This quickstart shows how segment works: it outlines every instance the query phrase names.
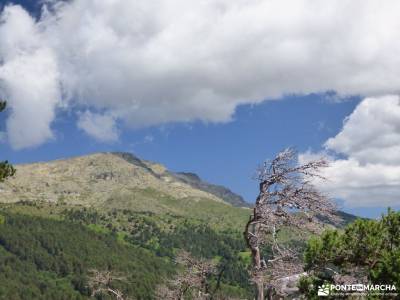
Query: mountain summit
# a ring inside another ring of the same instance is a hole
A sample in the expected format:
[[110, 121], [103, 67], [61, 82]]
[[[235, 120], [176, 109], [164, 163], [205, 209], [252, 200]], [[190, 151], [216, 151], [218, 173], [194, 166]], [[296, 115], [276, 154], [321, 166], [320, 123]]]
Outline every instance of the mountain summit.
[[[119, 206], [127, 203], [129, 198], [138, 206], [152, 205], [149, 200], [141, 203], [137, 199], [148, 200], [150, 193], [187, 201], [212, 201], [225, 204], [244, 207], [249, 205], [240, 196], [221, 186], [214, 185], [203, 181], [195, 174], [189, 173], [176, 173], [168, 171], [163, 165], [140, 159], [132, 154], [120, 152], [111, 153], [99, 153], [78, 157], [39, 163], [16, 165], [17, 172], [15, 176], [5, 183], [0, 184], [0, 194], [3, 202], [16, 202], [26, 200], [32, 201], [59, 202], [65, 202], [73, 204], [101, 206], [114, 204]], [[121, 203], [117, 203], [119, 199]]]

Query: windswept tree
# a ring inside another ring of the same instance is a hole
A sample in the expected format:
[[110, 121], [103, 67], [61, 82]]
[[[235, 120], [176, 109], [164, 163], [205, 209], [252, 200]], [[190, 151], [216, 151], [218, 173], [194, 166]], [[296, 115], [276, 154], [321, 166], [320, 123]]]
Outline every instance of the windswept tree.
[[[259, 182], [259, 194], [257, 198], [250, 218], [245, 227], [244, 235], [247, 245], [251, 251], [252, 263], [252, 276], [256, 289], [257, 300], [262, 300], [266, 297], [271, 298], [271, 292], [275, 290], [278, 279], [300, 273], [304, 270], [301, 260], [296, 250], [280, 244], [277, 237], [279, 231], [284, 227], [295, 227], [315, 231], [319, 228], [317, 216], [325, 216], [329, 218], [334, 218], [334, 205], [315, 188], [312, 183], [313, 178], [322, 178], [319, 172], [321, 168], [327, 167], [327, 162], [322, 159], [308, 162], [298, 165], [297, 154], [293, 149], [289, 148], [282, 151], [273, 159], [264, 163], [257, 173], [257, 178]], [[262, 246], [269, 246], [271, 253], [267, 258], [262, 256]]]
[[[15, 170], [12, 165], [9, 164], [8, 161], [3, 161], [1, 162], [0, 163], [0, 182], [2, 182], [7, 178], [14, 175], [15, 174]], [[2, 112], [6, 107], [6, 102], [4, 101], [0, 101], [0, 112]]]

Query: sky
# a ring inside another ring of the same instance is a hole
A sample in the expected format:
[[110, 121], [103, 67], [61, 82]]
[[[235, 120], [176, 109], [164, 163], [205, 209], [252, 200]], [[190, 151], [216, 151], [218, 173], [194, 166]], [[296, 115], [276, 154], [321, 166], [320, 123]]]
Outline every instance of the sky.
[[314, 183], [338, 202], [341, 209], [361, 216], [378, 217], [389, 206], [400, 209], [400, 101], [398, 97], [400, 72], [400, 3], [396, 1], [332, 1], [328, 2], [275, 0], [230, 1], [224, 0], [195, 1], [167, 0], [131, 1], [116, 0], [26, 1], [1, 1], [0, 32], [0, 96], [8, 100], [9, 110], [0, 116], [0, 154], [14, 163], [44, 161], [103, 151], [119, 151], [132, 152], [139, 157], [163, 163], [171, 170], [195, 172], [207, 181], [224, 185], [243, 196], [250, 203], [257, 195], [257, 184], [252, 178], [258, 165], [285, 147], [292, 146], [298, 150], [300, 162], [323, 156], [329, 160], [331, 166], [323, 171], [327, 181]]

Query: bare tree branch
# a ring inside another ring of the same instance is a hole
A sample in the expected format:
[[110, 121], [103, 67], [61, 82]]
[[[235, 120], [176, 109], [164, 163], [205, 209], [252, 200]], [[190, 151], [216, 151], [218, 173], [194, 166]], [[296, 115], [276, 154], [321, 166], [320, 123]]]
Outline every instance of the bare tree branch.
[[[251, 216], [245, 227], [244, 236], [252, 255], [252, 276], [256, 287], [258, 300], [264, 300], [264, 285], [267, 280], [270, 287], [274, 289], [274, 284], [279, 278], [302, 272], [301, 260], [296, 250], [284, 247], [278, 243], [277, 233], [281, 227], [285, 226], [317, 231], [321, 228], [315, 216], [323, 216], [336, 222], [334, 205], [312, 185], [312, 180], [316, 178], [324, 179], [319, 172], [321, 168], [328, 167], [328, 162], [323, 159], [312, 161], [299, 165], [297, 161], [297, 153], [291, 147], [278, 153], [274, 159], [267, 161], [258, 169], [256, 178], [259, 182], [259, 193]], [[272, 253], [272, 258], [265, 260], [261, 255], [260, 247], [267, 242], [267, 236]]]

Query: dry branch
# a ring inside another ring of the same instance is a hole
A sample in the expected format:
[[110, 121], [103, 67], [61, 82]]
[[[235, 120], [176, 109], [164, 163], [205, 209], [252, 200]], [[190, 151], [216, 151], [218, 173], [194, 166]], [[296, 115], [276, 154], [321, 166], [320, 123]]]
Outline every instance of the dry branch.
[[128, 300], [128, 298], [124, 297], [123, 293], [119, 290], [112, 287], [112, 283], [115, 281], [126, 281], [126, 277], [122, 276], [118, 276], [110, 271], [101, 271], [94, 269], [90, 270], [91, 275], [88, 282], [89, 286], [92, 291], [92, 297], [99, 294], [105, 293], [114, 296], [116, 300]]
[[202, 300], [210, 299], [210, 291], [207, 282], [208, 277], [216, 273], [216, 264], [209, 260], [193, 258], [187, 251], [181, 251], [177, 256], [176, 263], [184, 267], [184, 270], [175, 278], [171, 280], [165, 285], [159, 286], [156, 292], [157, 295], [157, 299], [174, 300], [183, 300], [185, 295], [190, 294], [191, 299]]

